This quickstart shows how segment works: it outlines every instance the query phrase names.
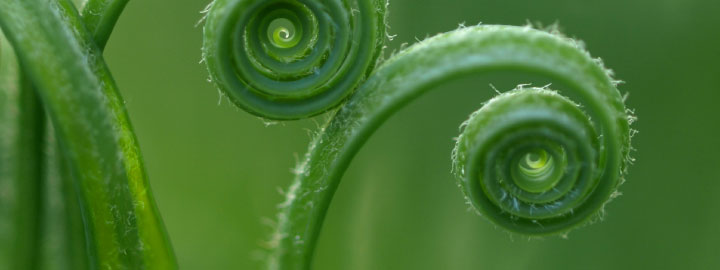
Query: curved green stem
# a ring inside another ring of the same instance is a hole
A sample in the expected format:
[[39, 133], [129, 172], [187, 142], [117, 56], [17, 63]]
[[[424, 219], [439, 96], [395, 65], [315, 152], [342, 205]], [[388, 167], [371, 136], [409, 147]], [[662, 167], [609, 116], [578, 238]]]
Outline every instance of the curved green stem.
[[91, 268], [169, 269], [177, 267], [154, 202], [150, 193], [136, 141], [121, 99], [106, 67], [99, 49], [69, 1], [15, 0], [1, 0], [0, 5], [0, 24], [8, 36], [30, 78], [36, 87], [52, 119], [63, 149], [63, 155], [69, 162], [71, 170], [79, 182], [82, 209], [90, 244]]
[[[7, 134], [0, 149], [6, 158], [0, 170], [4, 171], [1, 181], [5, 193], [9, 195], [0, 204], [4, 210], [2, 220], [8, 223], [3, 231], [3, 254], [10, 256], [0, 259], [0, 265], [16, 269], [26, 269], [33, 265], [39, 269], [87, 269], [87, 255], [85, 251], [85, 238], [80, 210], [73, 182], [73, 178], [65, 161], [61, 157], [54, 133], [51, 126], [45, 129], [40, 128], [45, 121], [45, 113], [30, 82], [22, 79], [22, 75], [13, 51], [10, 45], [3, 36], [0, 48], [5, 48], [4, 55], [0, 57], [4, 64], [0, 68], [0, 78], [3, 82], [0, 90], [4, 98], [2, 107], [5, 117], [0, 122], [0, 129]], [[85, 10], [86, 27], [102, 29], [106, 32], [95, 37], [95, 41], [99, 46], [103, 47], [126, 1], [92, 1]], [[30, 169], [22, 173], [11, 173], [12, 166]], [[32, 140], [45, 133], [46, 140]], [[17, 121], [23, 123], [22, 127], [11, 125]], [[18, 105], [10, 101], [19, 99], [23, 101]], [[77, 7], [81, 5], [80, 1], [74, 1]], [[112, 18], [102, 20], [96, 18]], [[18, 215], [11, 215], [13, 211]]]
[[[525, 27], [495, 26], [476, 26], [457, 30], [428, 39], [397, 54], [380, 66], [322, 129], [320, 135], [314, 139], [293, 183], [287, 193], [286, 201], [281, 204], [277, 232], [273, 239], [274, 252], [270, 260], [271, 269], [309, 269], [320, 230], [330, 203], [344, 173], [355, 154], [377, 128], [394, 113], [436, 85], [462, 75], [484, 73], [498, 70], [527, 72], [546, 76], [567, 86], [567, 93], [572, 93], [585, 108], [599, 134], [599, 142], [605, 147], [600, 153], [597, 177], [599, 182], [584, 206], [575, 208], [575, 213], [565, 214], [566, 223], [549, 223], [547, 228], [541, 222], [533, 227], [516, 227], [491, 219], [511, 230], [531, 234], [543, 234], [569, 230], [586, 222], [610, 199], [622, 176], [629, 148], [629, 126], [622, 99], [607, 71], [573, 41], [563, 37]], [[583, 164], [592, 164], [594, 160], [585, 160]], [[476, 181], [465, 178], [465, 182]]]
[[85, 2], [82, 8], [82, 17], [88, 30], [94, 38], [97, 45], [101, 50], [104, 49], [117, 21], [129, 0], [90, 0]]

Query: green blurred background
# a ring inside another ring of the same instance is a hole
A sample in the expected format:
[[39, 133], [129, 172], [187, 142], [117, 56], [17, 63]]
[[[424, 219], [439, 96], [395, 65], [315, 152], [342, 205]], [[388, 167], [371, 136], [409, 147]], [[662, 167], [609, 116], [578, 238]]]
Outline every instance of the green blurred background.
[[[712, 0], [421, 0], [390, 0], [390, 32], [399, 36], [389, 45], [392, 50], [405, 42], [457, 28], [460, 22], [523, 25], [528, 21], [549, 24], [558, 21], [566, 34], [584, 40], [593, 56], [600, 57], [626, 83], [619, 88], [629, 94], [628, 106], [635, 109], [640, 120], [633, 127], [641, 131], [634, 141], [636, 162], [621, 190], [625, 194], [608, 206], [604, 221], [572, 232], [566, 240], [559, 237], [533, 239], [507, 234], [467, 209], [450, 173], [450, 154], [459, 124], [493, 94], [490, 83], [505, 91], [521, 83], [544, 85], [547, 81], [524, 74], [503, 73], [465, 78], [443, 85], [396, 115], [375, 134], [351, 165], [333, 203], [317, 250], [316, 269], [720, 269], [720, 115], [717, 104], [720, 96], [720, 1]], [[312, 130], [327, 117], [270, 125], [230, 105], [208, 82], [205, 68], [200, 63], [201, 27], [194, 27], [208, 1], [166, 0], [131, 1], [106, 49], [107, 60], [121, 88], [144, 153], [152, 185], [181, 265], [184, 269], [256, 269], [262, 267], [263, 242], [271, 232], [269, 223], [282, 197], [277, 190], [288, 186], [292, 177], [291, 169], [305, 150]]]

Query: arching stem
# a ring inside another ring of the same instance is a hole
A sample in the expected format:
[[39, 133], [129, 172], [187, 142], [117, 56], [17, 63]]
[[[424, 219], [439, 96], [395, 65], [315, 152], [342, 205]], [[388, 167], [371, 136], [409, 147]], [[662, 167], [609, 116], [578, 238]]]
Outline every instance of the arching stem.
[[[579, 103], [584, 104], [590, 115], [602, 123], [604, 139], [608, 141], [607, 179], [619, 177], [626, 152], [629, 132], [621, 98], [606, 70], [569, 39], [526, 27], [496, 26], [477, 26], [458, 30], [436, 36], [404, 50], [382, 64], [322, 129], [311, 145], [303, 161], [297, 170], [297, 175], [278, 214], [278, 228], [271, 242], [276, 245], [270, 261], [270, 269], [310, 269], [314, 252], [327, 210], [344, 173], [356, 153], [380, 125], [397, 111], [438, 84], [466, 74], [481, 74], [494, 71], [509, 71], [526, 72], [546, 76], [569, 86], [568, 90], [580, 98]], [[585, 210], [597, 212], [611, 194], [603, 189], [597, 200]], [[609, 111], [608, 107], [617, 109]]]
[[1, 0], [0, 5], [0, 24], [17, 52], [24, 68], [37, 90], [54, 124], [63, 152], [63, 157], [68, 160], [70, 169], [78, 182], [85, 225], [89, 237], [91, 268], [138, 268], [170, 269], [175, 268], [175, 260], [149, 188], [136, 141], [121, 99], [92, 35], [86, 30], [82, 20], [69, 1], [15, 0]]

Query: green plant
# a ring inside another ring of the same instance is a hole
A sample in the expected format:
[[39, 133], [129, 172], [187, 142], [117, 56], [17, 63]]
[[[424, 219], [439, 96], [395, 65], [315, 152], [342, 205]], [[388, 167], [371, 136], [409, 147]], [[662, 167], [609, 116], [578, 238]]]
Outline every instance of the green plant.
[[[281, 206], [269, 264], [271, 269], [308, 269], [326, 212], [343, 174], [357, 151], [378, 127], [395, 112], [436, 85], [459, 76], [499, 70], [512, 70], [540, 74], [561, 82], [582, 104], [584, 111], [572, 101], [553, 90], [521, 87], [492, 99], [466, 122], [453, 156], [459, 185], [472, 205], [491, 221], [511, 231], [532, 235], [561, 233], [583, 224], [602, 211], [604, 204], [614, 197], [629, 162], [631, 120], [609, 71], [597, 59], [593, 59], [578, 43], [555, 32], [547, 32], [525, 27], [482, 25], [462, 28], [424, 40], [394, 55], [363, 76], [345, 76], [344, 69], [325, 68], [324, 64], [335, 67], [337, 59], [347, 59], [338, 66], [352, 65], [358, 53], [357, 70], [368, 70], [377, 61], [366, 57], [383, 49], [385, 1], [274, 1], [218, 0], [210, 6], [205, 29], [204, 57], [214, 82], [236, 104], [254, 114], [271, 119], [292, 119], [308, 117], [337, 106], [337, 98], [348, 97], [313, 141]], [[351, 45], [337, 49], [323, 43], [309, 44], [316, 40], [324, 40], [322, 32], [342, 33], [341, 39], [351, 34]], [[273, 39], [280, 33], [293, 44], [279, 44]], [[273, 26], [273, 22], [284, 18], [296, 24]], [[360, 52], [355, 47], [359, 44], [374, 44]], [[338, 78], [353, 80], [339, 84], [334, 80]], [[326, 57], [319, 60], [312, 57], [326, 53]]]
[[[26, 132], [26, 136], [42, 138], [42, 111], [33, 99], [35, 89], [44, 109], [51, 121], [58, 141], [62, 162], [66, 162], [67, 174], [61, 174], [63, 181], [71, 181], [77, 192], [77, 198], [72, 197], [72, 188], [57, 191], [67, 197], [64, 201], [71, 205], [77, 199], [82, 215], [86, 239], [68, 237], [67, 241], [85, 241], [87, 253], [81, 255], [89, 268], [150, 269], [174, 268], [175, 261], [149, 188], [139, 150], [121, 98], [102, 56], [102, 50], [117, 19], [127, 0], [89, 0], [81, 17], [74, 4], [67, 0], [50, 1], [36, 0], [1, 0], [0, 5], [0, 24], [17, 56], [17, 62], [11, 53], [4, 53], [2, 58], [7, 88], [2, 91], [10, 94], [2, 108], [5, 112], [18, 112], [33, 118], [33, 123], [20, 120], [21, 127], [9, 127], [4, 130]], [[28, 238], [2, 242], [3, 250], [11, 250], [14, 242], [32, 245], [19, 256], [9, 256], [1, 263], [17, 269], [27, 269], [39, 261], [35, 260], [49, 243], [40, 240], [39, 230], [20, 224], [13, 229]], [[20, 153], [3, 160], [3, 169], [24, 168], [33, 167], [27, 171], [41, 172], [43, 140], [35, 139], [14, 150]], [[20, 188], [37, 191], [37, 186], [49, 183], [41, 173], [32, 175], [12, 174], [1, 181], [15, 184]], [[39, 208], [22, 203], [34, 200], [26, 196], [20, 198], [16, 215], [32, 215], [23, 222], [47, 223], [34, 226], [54, 225], [54, 220], [41, 221]], [[68, 265], [52, 265], [57, 268], [77, 269], [83, 267], [68, 261]], [[26, 96], [26, 102], [13, 100], [15, 96]], [[30, 158], [20, 159], [23, 153], [33, 154]], [[22, 129], [23, 125], [34, 125], [34, 129]], [[3, 50], [9, 52], [9, 46], [3, 43]], [[76, 243], [57, 243], [71, 247]], [[13, 147], [14, 142], [2, 146]], [[64, 222], [58, 219], [58, 226]]]
[[[280, 209], [269, 265], [270, 269], [308, 269], [328, 207], [343, 175], [355, 154], [381, 124], [397, 111], [438, 84], [461, 76], [503, 70], [540, 74], [560, 83], [562, 91], [522, 86], [491, 99], [465, 122], [453, 154], [454, 171], [462, 192], [479, 213], [501, 227], [520, 234], [539, 235], [563, 233], [587, 223], [602, 212], [605, 204], [614, 197], [629, 163], [632, 116], [626, 108], [609, 71], [577, 42], [552, 30], [544, 31], [528, 27], [485, 25], [465, 27], [426, 39], [384, 60], [386, 0], [216, 0], [208, 7], [204, 35], [203, 56], [214, 84], [237, 105], [255, 115], [274, 120], [302, 119], [329, 111], [333, 115], [312, 142]], [[72, 269], [96, 268], [145, 269], [176, 269], [174, 256], [150, 191], [137, 143], [118, 90], [101, 53], [127, 0], [90, 0], [82, 5], [66, 0], [0, 0], [0, 26], [7, 37], [0, 40], [0, 129], [5, 136], [0, 136], [0, 193], [0, 227], [0, 265], [21, 269], [38, 267]], [[83, 229], [77, 228], [77, 216], [82, 216]], [[50, 265], [50, 260], [63, 262]]]

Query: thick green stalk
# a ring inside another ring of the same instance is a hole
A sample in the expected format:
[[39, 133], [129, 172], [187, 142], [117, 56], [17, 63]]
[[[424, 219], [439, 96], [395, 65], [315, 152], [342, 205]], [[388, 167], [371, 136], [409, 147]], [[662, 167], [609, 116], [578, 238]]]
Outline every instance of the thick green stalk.
[[44, 172], [41, 191], [42, 213], [38, 221], [41, 227], [40, 237], [42, 243], [36, 252], [37, 269], [52, 270], [77, 270], [88, 269], [88, 258], [86, 250], [86, 241], [79, 200], [70, 170], [69, 165], [62, 157], [60, 148], [51, 125], [47, 126], [44, 154], [45, 155]]
[[[12, 178], [19, 185], [24, 185], [25, 191], [18, 188], [8, 188], [4, 191], [13, 195], [13, 201], [3, 201], [2, 208], [16, 211], [16, 217], [24, 220], [25, 224], [17, 224], [16, 229], [2, 230], [9, 235], [15, 235], [14, 239], [5, 239], [1, 242], [8, 244], [2, 249], [9, 251], [1, 253], [11, 256], [0, 260], [0, 266], [22, 269], [29, 268], [32, 263], [37, 269], [87, 269], [86, 243], [78, 200], [67, 164], [62, 158], [51, 125], [46, 130], [46, 140], [28, 143], [28, 139], [37, 137], [44, 130], [34, 127], [44, 121], [44, 111], [38, 102], [28, 102], [36, 97], [30, 82], [20, 83], [22, 75], [17, 66], [14, 53], [7, 41], [3, 41], [0, 47], [5, 47], [4, 67], [0, 68], [3, 73], [0, 77], [5, 83], [0, 88], [4, 95], [5, 105], [0, 107], [6, 112], [12, 111], [21, 117], [3, 119], [1, 125], [6, 134], [10, 133], [19, 135], [6, 137], [3, 145], [15, 147], [15, 151], [1, 151], [7, 155], [21, 157], [6, 164], [21, 164], [26, 168], [32, 167], [34, 175], [7, 175], [0, 180], [9, 184]], [[84, 19], [88, 28], [103, 29], [104, 33], [95, 37], [95, 42], [103, 48], [111, 31], [122, 10], [126, 1], [93, 1], [86, 6]], [[7, 103], [15, 96], [22, 96], [24, 101], [19, 108]], [[20, 92], [8, 85], [8, 81], [18, 81], [16, 85], [22, 85]], [[20, 128], [8, 124], [16, 121], [27, 124]], [[12, 205], [23, 205], [23, 210], [13, 209]], [[18, 136], [19, 143], [11, 143]], [[81, 5], [80, 1], [74, 1], [77, 7]], [[27, 119], [30, 114], [37, 119]], [[14, 219], [7, 217], [3, 221], [10, 221]], [[37, 150], [43, 148], [43, 155]], [[23, 264], [28, 267], [18, 267]]]
[[[48, 126], [46, 130], [44, 174], [40, 196], [42, 203], [42, 215], [37, 220], [41, 230], [40, 234], [41, 244], [36, 258], [38, 269], [76, 270], [83, 269], [88, 269], [88, 258], [86, 250], [86, 238], [83, 228], [81, 212], [76, 189], [73, 183], [74, 178], [67, 163], [63, 158], [52, 126]], [[105, 45], [115, 24], [127, 1], [106, 1], [91, 1], [84, 5], [79, 1], [73, 1], [77, 7], [83, 6], [83, 18], [88, 29], [94, 29], [95, 43], [102, 49]]]
[[126, 269], [156, 269], [175, 268], [175, 261], [149, 189], [137, 146], [121, 99], [104, 63], [99, 49], [70, 2], [37, 0], [25, 1], [2, 0], [0, 4], [0, 23], [17, 51], [21, 62], [25, 63], [24, 69], [35, 85], [53, 121], [72, 172], [79, 182], [81, 200], [89, 243], [92, 268], [108, 267]]
[[[270, 260], [271, 269], [309, 269], [321, 227], [330, 203], [344, 173], [355, 154], [377, 128], [395, 112], [438, 84], [463, 75], [500, 71], [517, 71], [543, 75], [568, 87], [564, 93], [572, 93], [587, 115], [584, 119], [593, 119], [593, 125], [599, 136], [600, 147], [582, 146], [596, 150], [598, 158], [580, 159], [576, 165], [596, 168], [591, 176], [596, 185], [590, 189], [585, 202], [574, 202], [567, 212], [558, 213], [548, 220], [541, 218], [521, 218], [505, 209], [488, 216], [493, 221], [511, 231], [534, 235], [563, 232], [583, 224], [601, 211], [603, 206], [611, 197], [619, 183], [626, 165], [630, 134], [628, 120], [621, 97], [607, 71], [572, 40], [526, 27], [494, 26], [478, 26], [461, 29], [433, 37], [398, 53], [380, 66], [322, 129], [320, 135], [313, 141], [281, 208], [278, 218], [277, 233], [273, 239], [274, 253]], [[477, 177], [464, 171], [478, 171], [480, 164], [456, 160], [463, 191], [473, 195], [468, 198], [481, 213], [489, 213], [475, 195], [483, 192], [474, 188]], [[530, 136], [539, 140], [556, 140], [548, 135], [556, 132], [553, 124], [535, 120], [529, 121], [540, 132]], [[483, 151], [471, 147], [455, 153], [456, 157], [475, 156]], [[559, 141], [561, 148], [581, 141]], [[477, 130], [472, 120], [464, 130]], [[554, 104], [561, 101], [544, 101], [530, 104]], [[476, 133], [465, 133], [466, 137], [474, 140]], [[521, 134], [531, 132], [520, 128]], [[500, 210], [503, 205], [492, 205]]]
[[34, 267], [36, 262], [35, 253], [40, 241], [38, 234], [40, 229], [36, 220], [40, 210], [39, 196], [42, 167], [42, 135], [44, 127], [43, 111], [27, 78], [23, 77], [14, 52], [4, 35], [0, 31], [0, 266], [9, 269], [30, 269]]

